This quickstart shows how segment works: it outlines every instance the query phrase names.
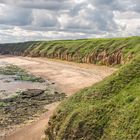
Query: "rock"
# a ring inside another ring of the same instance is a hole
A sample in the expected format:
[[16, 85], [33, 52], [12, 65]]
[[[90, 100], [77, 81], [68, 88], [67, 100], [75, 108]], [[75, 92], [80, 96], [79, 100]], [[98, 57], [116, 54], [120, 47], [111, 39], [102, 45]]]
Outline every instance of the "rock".
[[29, 98], [33, 97], [38, 96], [44, 92], [44, 90], [38, 89], [29, 89], [27, 90], [22, 92], [22, 98]]

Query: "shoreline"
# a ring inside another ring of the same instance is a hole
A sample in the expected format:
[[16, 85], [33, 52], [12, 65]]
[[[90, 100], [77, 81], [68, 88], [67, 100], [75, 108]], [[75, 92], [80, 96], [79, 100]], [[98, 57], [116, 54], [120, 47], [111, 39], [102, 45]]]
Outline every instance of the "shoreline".
[[[13, 56], [3, 56], [5, 57], [0, 57], [0, 61], [7, 63], [14, 64], [15, 66], [15, 64], [19, 67], [23, 68], [28, 71], [34, 75], [47, 79], [56, 84], [54, 85], [58, 91], [60, 91], [66, 93], [67, 97], [72, 95], [81, 89], [93, 85], [93, 84], [102, 80], [111, 74], [116, 71], [116, 69], [104, 66], [97, 66], [89, 64], [79, 64], [71, 62], [63, 62], [54, 60], [50, 60], [45, 58], [33, 58], [29, 57]], [[50, 109], [46, 114], [46, 115], [43, 120], [38, 119], [37, 123], [32, 123], [26, 126], [21, 127], [20, 129], [15, 131], [9, 135], [4, 138], [4, 140], [22, 140], [26, 139], [30, 140], [34, 139], [35, 140], [39, 140], [38, 138], [42, 136], [44, 133], [44, 128], [47, 124], [48, 120], [55, 110], [57, 108], [58, 104], [49, 107]], [[45, 126], [40, 126], [42, 123], [42, 120]], [[34, 138], [32, 137], [35, 136]]]

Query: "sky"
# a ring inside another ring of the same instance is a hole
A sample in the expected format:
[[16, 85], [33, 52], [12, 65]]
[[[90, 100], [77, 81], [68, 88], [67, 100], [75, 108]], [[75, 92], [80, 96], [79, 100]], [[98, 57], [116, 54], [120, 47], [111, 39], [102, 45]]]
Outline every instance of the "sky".
[[0, 0], [0, 43], [13, 42], [20, 42], [34, 40], [43, 40], [70, 39], [89, 38], [112, 37], [140, 36], [140, 0]]

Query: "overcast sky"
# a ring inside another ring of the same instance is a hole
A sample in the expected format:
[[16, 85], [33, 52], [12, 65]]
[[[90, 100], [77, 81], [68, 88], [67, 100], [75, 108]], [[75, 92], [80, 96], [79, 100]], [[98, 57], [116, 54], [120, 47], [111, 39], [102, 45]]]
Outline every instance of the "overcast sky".
[[133, 36], [140, 35], [140, 0], [0, 0], [0, 43], [9, 42], [15, 42], [33, 40], [39, 40], [62, 39], [71, 39], [83, 38], [106, 37], [112, 37], [129, 36]]

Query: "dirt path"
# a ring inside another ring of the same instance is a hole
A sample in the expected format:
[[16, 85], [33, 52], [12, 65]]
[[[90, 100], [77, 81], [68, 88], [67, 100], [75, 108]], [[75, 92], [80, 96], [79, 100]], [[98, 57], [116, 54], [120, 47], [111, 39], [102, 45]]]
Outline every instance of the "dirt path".
[[[108, 76], [113, 73], [116, 69], [111, 68], [103, 66], [97, 66], [89, 64], [77, 64], [72, 62], [68, 62], [56, 60], [50, 60], [43, 58], [39, 58], [19, 57], [12, 57], [9, 56], [5, 57], [0, 57], [0, 65], [5, 63], [14, 64], [19, 66], [23, 68], [36, 75], [42, 76], [42, 77], [47, 79], [55, 83], [57, 89], [58, 87], [60, 91], [64, 92], [69, 96], [81, 89], [89, 86], [95, 83], [100, 81], [104, 78]], [[46, 125], [49, 119], [56, 107], [57, 107], [58, 103], [56, 103], [48, 106], [49, 111], [46, 113], [40, 116], [40, 118], [36, 121], [22, 128], [18, 129], [14, 132], [12, 133], [8, 136], [2, 139], [3, 140], [40, 140]]]

